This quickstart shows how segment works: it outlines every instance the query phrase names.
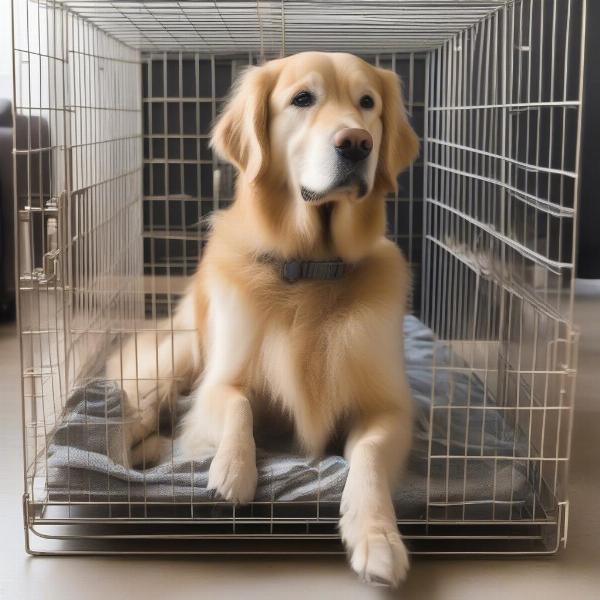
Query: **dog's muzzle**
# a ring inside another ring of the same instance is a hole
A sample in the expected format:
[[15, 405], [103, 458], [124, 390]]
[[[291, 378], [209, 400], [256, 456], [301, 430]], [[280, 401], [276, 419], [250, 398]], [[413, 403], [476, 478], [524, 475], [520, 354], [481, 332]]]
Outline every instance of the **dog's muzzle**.
[[350, 171], [343, 174], [328, 188], [324, 191], [318, 192], [302, 186], [301, 191], [302, 198], [307, 202], [317, 202], [325, 198], [332, 193], [337, 192], [349, 191], [355, 189], [358, 198], [362, 198], [367, 194], [368, 186], [364, 176], [355, 169], [351, 169]]

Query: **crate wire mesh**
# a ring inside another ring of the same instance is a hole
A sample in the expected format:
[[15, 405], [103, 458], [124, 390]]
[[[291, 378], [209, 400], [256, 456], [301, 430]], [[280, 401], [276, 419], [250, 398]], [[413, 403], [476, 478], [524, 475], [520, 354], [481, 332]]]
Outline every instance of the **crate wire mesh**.
[[[429, 371], [432, 378], [424, 511], [418, 518], [400, 519], [400, 528], [416, 553], [522, 553], [555, 551], [566, 538], [568, 499], [566, 491], [577, 344], [572, 319], [585, 25], [585, 0], [424, 0], [349, 2], [134, 2], [79, 0], [13, 0], [15, 116], [26, 125], [15, 129], [14, 151], [19, 323], [22, 358], [27, 544], [31, 552], [226, 552], [231, 538], [239, 551], [335, 552], [337, 507], [331, 502], [256, 502], [244, 508], [190, 499], [111, 499], [109, 477], [106, 498], [76, 493], [57, 499], [49, 493], [47, 447], [68, 415], [71, 395], [92, 378], [111, 344], [148, 331], [172, 335], [172, 312], [201, 255], [204, 241], [203, 216], [231, 202], [233, 175], [208, 149], [209, 128], [235, 76], [244, 65], [308, 49], [350, 51], [402, 75], [409, 114], [422, 140], [422, 157], [401, 177], [398, 194], [387, 199], [389, 234], [403, 249], [416, 275], [413, 310], [436, 335]], [[466, 430], [484, 426], [493, 409], [512, 428], [512, 451], [501, 453], [484, 445], [459, 453], [452, 449], [452, 418], [466, 414]], [[505, 464], [523, 465], [534, 492], [524, 507], [514, 510], [515, 485], [500, 490], [497, 475]], [[493, 469], [487, 497], [470, 500], [468, 489], [478, 462]], [[447, 425], [445, 449], [439, 452], [431, 431], [440, 420]], [[456, 406], [457, 381], [466, 382], [466, 406]], [[443, 490], [433, 490], [431, 472], [444, 472]], [[471, 400], [478, 388], [485, 390], [483, 405]], [[463, 489], [457, 500], [450, 488]]]

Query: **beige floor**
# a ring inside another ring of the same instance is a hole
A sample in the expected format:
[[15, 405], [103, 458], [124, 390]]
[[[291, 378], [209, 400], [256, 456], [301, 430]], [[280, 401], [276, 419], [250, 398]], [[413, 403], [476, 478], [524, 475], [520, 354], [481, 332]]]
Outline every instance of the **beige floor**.
[[341, 559], [246, 559], [214, 560], [186, 559], [180, 560], [84, 557], [72, 558], [29, 557], [24, 553], [20, 498], [22, 485], [20, 419], [18, 393], [18, 349], [13, 327], [0, 327], [0, 447], [6, 467], [0, 474], [0, 600], [63, 600], [178, 599], [219, 598], [267, 599], [382, 598], [480, 600], [508, 599], [575, 600], [600, 599], [600, 473], [598, 457], [600, 450], [600, 285], [580, 285], [577, 301], [578, 321], [581, 325], [580, 367], [574, 428], [571, 498], [572, 505], [568, 548], [558, 556], [544, 559], [472, 560], [415, 559], [409, 579], [403, 589], [395, 594], [366, 586], [355, 579]]

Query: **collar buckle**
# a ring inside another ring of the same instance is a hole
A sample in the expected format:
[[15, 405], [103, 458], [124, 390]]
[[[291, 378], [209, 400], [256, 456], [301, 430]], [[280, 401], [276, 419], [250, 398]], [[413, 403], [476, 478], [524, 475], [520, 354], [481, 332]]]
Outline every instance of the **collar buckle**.
[[282, 279], [289, 283], [293, 283], [299, 280], [302, 276], [302, 261], [293, 260], [293, 261], [282, 262], [281, 275]]

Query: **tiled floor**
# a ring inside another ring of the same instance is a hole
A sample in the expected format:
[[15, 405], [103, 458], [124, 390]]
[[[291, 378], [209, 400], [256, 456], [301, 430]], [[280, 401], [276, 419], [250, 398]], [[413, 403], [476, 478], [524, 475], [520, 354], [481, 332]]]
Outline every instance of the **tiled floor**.
[[388, 598], [395, 597], [422, 600], [493, 600], [497, 598], [516, 600], [596, 600], [600, 598], [600, 388], [600, 283], [580, 284], [577, 300], [577, 319], [582, 331], [576, 413], [574, 426], [569, 547], [558, 556], [544, 559], [462, 560], [415, 559], [408, 582], [401, 591], [394, 593], [364, 585], [356, 580], [341, 558], [285, 559], [160, 559], [76, 557], [52, 558], [27, 556], [24, 551], [20, 500], [22, 487], [20, 415], [18, 396], [18, 349], [13, 326], [0, 327], [0, 449], [4, 464], [0, 476], [0, 600], [92, 600], [149, 599], [190, 600], [200, 598], [320, 599]]

